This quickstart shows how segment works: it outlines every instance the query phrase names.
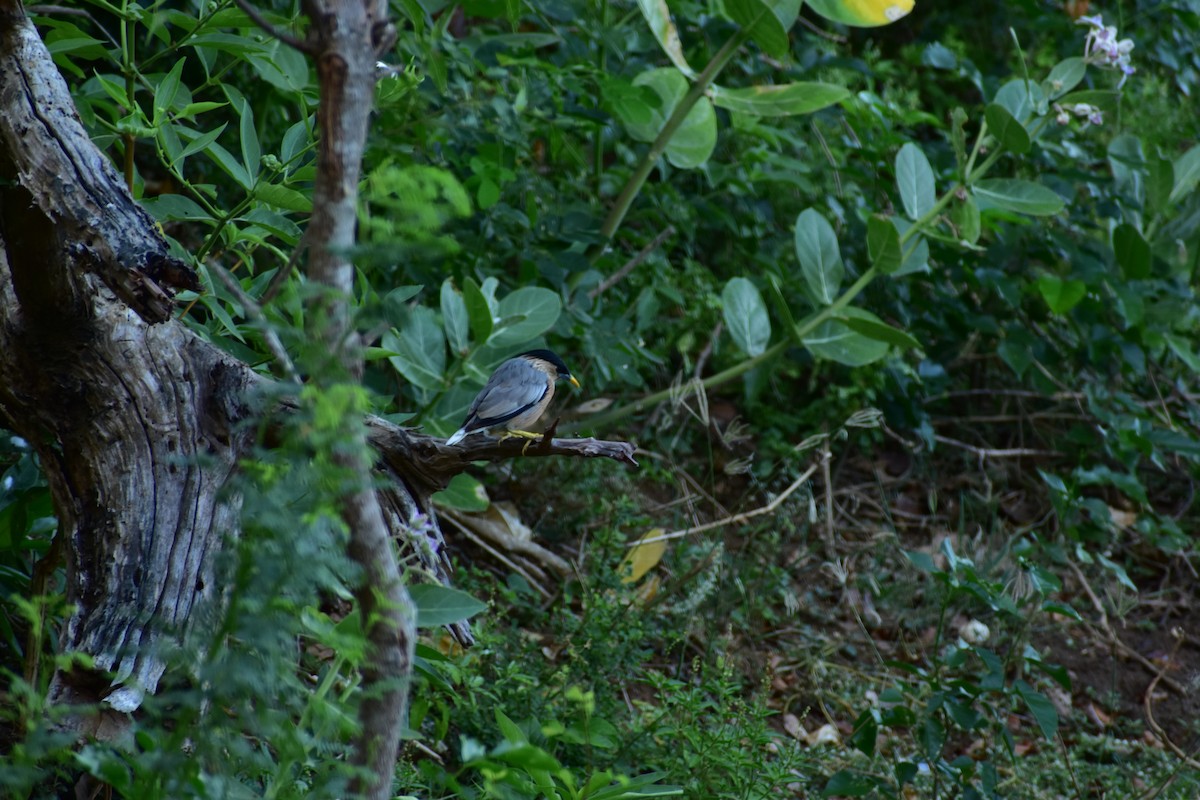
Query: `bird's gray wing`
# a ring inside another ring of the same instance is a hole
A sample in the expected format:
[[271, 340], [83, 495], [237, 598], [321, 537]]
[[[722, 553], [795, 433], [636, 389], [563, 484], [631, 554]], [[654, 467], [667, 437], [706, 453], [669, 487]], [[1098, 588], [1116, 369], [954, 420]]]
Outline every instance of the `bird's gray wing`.
[[508, 360], [496, 370], [472, 404], [468, 417], [470, 427], [475, 428], [496, 425], [509, 420], [537, 404], [545, 395], [551, 385], [549, 377], [523, 359]]

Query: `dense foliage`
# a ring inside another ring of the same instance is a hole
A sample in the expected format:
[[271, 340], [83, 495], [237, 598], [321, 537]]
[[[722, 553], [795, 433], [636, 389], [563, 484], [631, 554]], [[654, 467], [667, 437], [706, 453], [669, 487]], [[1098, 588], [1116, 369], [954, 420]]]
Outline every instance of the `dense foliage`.
[[[1165, 631], [1196, 596], [1195, 480], [1200, 474], [1196, 287], [1200, 232], [1199, 8], [1183, 0], [1120, 5], [1041, 2], [920, 5], [895, 25], [862, 28], [831, 21], [836, 2], [809, 3], [793, 28], [796, 2], [655, 3], [402, 0], [394, 65], [379, 82], [360, 220], [358, 326], [378, 337], [366, 382], [374, 412], [446, 435], [497, 363], [530, 346], [553, 345], [598, 402], [572, 410], [561, 426], [633, 438], [647, 451], [644, 470], [518, 462], [510, 472], [465, 478], [441, 499], [449, 515], [521, 516], [576, 567], [559, 575], [525, 549], [507, 559], [457, 540], [462, 586], [490, 606], [475, 622], [481, 643], [462, 653], [435, 628], [480, 608], [459, 594], [424, 596], [419, 678], [396, 792], [427, 797], [864, 796], [1195, 796], [1196, 691], [1177, 673], [1172, 752], [1114, 690], [1089, 696], [1068, 653], [1097, 638], [1116, 649], [1118, 617], [1161, 628], [1141, 676], [1151, 696], [1174, 660], [1199, 665], [1195, 630], [1171, 645]], [[339, 796], [362, 648], [336, 516], [307, 490], [333, 478], [318, 457], [322, 412], [350, 400], [323, 395], [290, 436], [243, 471], [245, 533], [222, 554], [227, 595], [180, 638], [173, 681], [143, 710], [135, 742], [70, 748], [45, 718], [44, 695], [62, 602], [52, 500], [23, 441], [0, 437], [0, 635], [5, 645], [4, 790], [48, 797], [85, 771], [129, 797]], [[308, 370], [322, 358], [303, 336], [305, 284], [293, 267], [312, 200], [316, 84], [307, 58], [263, 32], [232, 0], [175, 4], [94, 1], [36, 17], [89, 130], [206, 285], [184, 301], [184, 322], [266, 373], [275, 366], [262, 329], [268, 324]], [[644, 533], [691, 526], [758, 508], [791, 488], [769, 514], [630, 549]], [[266, 18], [285, 31], [301, 29], [299, 4], [276, 4]], [[219, 278], [231, 272], [264, 320]]]

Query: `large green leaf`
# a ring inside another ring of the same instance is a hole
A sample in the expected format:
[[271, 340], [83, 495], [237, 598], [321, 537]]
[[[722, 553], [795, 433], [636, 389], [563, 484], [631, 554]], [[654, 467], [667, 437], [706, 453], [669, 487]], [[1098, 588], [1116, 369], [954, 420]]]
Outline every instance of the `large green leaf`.
[[[804, 338], [804, 343], [816, 357], [837, 362], [854, 367], [866, 365], [882, 358], [887, 354], [889, 347], [887, 343], [864, 335], [852, 329], [844, 321], [837, 319], [830, 319], [820, 325]], [[864, 310], [848, 306], [839, 313], [843, 317], [856, 318], [876, 323], [882, 326], [886, 325], [874, 315]]]
[[409, 381], [424, 390], [431, 391], [441, 388], [445, 369], [445, 343], [441, 327], [433, 310], [424, 306], [418, 305], [408, 309], [399, 328], [384, 334], [380, 345], [396, 354], [389, 358], [390, 363]]
[[[898, 277], [917, 272], [923, 272], [928, 270], [929, 252], [929, 245], [925, 238], [920, 233], [916, 233], [903, 244], [903, 259], [900, 267], [892, 276]], [[912, 223], [900, 216], [893, 216], [890, 221], [896, 228], [901, 238], [905, 236], [912, 227]]]
[[1070, 57], [1060, 62], [1052, 68], [1050, 73], [1042, 85], [1044, 93], [1052, 100], [1056, 99], [1069, 92], [1082, 81], [1086, 74], [1087, 65], [1082, 57]]
[[521, 287], [503, 298], [498, 304], [499, 320], [488, 342], [491, 347], [502, 347], [523, 344], [541, 335], [555, 324], [561, 312], [561, 299], [557, 293], [541, 287]]
[[837, 297], [844, 274], [844, 268], [835, 233], [826, 219], [816, 211], [810, 208], [799, 214], [794, 227], [794, 243], [802, 274], [811, 292], [819, 303], [828, 305]]
[[464, 473], [460, 473], [452, 478], [446, 488], [433, 494], [431, 498], [436, 505], [455, 510], [472, 513], [485, 511], [490, 506], [490, 500], [484, 486], [475, 478]]
[[1054, 313], [1060, 315], [1067, 313], [1083, 299], [1086, 294], [1086, 286], [1081, 280], [1071, 279], [1066, 280], [1052, 275], [1044, 275], [1037, 279], [1037, 288], [1050, 309]]
[[417, 626], [423, 628], [436, 627], [463, 621], [487, 609], [486, 605], [465, 592], [447, 587], [428, 584], [418, 584], [409, 587], [409, 592], [417, 611]]
[[1045, 94], [1039, 84], [1017, 78], [1007, 82], [996, 93], [992, 101], [1006, 110], [1020, 123], [1027, 123], [1037, 114], [1044, 112], [1048, 104]]
[[[675, 68], [661, 68], [642, 73], [634, 79], [633, 85], [647, 87], [657, 95], [660, 104], [657, 108], [646, 106], [644, 115], [622, 115], [622, 119], [633, 138], [652, 143], [657, 138], [667, 120], [688, 90], [687, 79]], [[673, 165], [682, 169], [694, 168], [705, 164], [715, 147], [717, 134], [716, 117], [711, 101], [703, 96], [689, 112], [666, 146], [666, 156]]]
[[464, 354], [468, 348], [469, 326], [469, 316], [464, 298], [454, 287], [451, 279], [447, 278], [443, 283], [440, 292], [440, 301], [444, 330], [451, 349], [460, 355]]
[[1124, 222], [1113, 230], [1112, 239], [1115, 256], [1125, 278], [1131, 280], [1140, 280], [1150, 277], [1152, 257], [1151, 248], [1136, 227]]
[[852, 330], [874, 340], [903, 348], [920, 349], [920, 342], [908, 333], [887, 324], [867, 312], [862, 315], [847, 314], [839, 320]]
[[473, 279], [468, 277], [463, 282], [463, 297], [469, 320], [471, 332], [476, 342], [481, 343], [485, 342], [490, 338], [494, 325], [494, 319], [492, 310], [487, 298], [479, 286]]
[[771, 335], [771, 325], [765, 304], [757, 287], [749, 280], [743, 277], [735, 277], [728, 282], [722, 293], [723, 308], [725, 324], [733, 339], [744, 352], [751, 357], [759, 355], [765, 350]]
[[1169, 201], [1174, 202], [1192, 191], [1200, 180], [1200, 143], [1191, 148], [1174, 162], [1173, 169], [1175, 181], [1169, 196]]
[[972, 186], [972, 191], [981, 209], [997, 208], [1037, 216], [1049, 216], [1057, 213], [1066, 205], [1061, 197], [1053, 191], [1040, 184], [1018, 179], [997, 178], [980, 180]]
[[851, 95], [846, 88], [832, 84], [809, 82], [797, 82], [783, 85], [766, 85], [737, 89], [728, 89], [718, 86], [712, 86], [712, 100], [715, 105], [735, 112], [767, 117], [807, 114], [840, 102]]
[[1007, 109], [996, 103], [992, 103], [985, 108], [985, 116], [989, 129], [1003, 147], [1011, 152], [1019, 154], [1027, 153], [1031, 147], [1031, 142], [1028, 132], [1025, 128]]
[[788, 32], [798, 16], [802, 0], [725, 0], [724, 5], [726, 15], [748, 33], [753, 41], [766, 53], [776, 58], [783, 58], [787, 55], [789, 48]]
[[817, 13], [826, 18], [847, 25], [859, 27], [873, 27], [885, 25], [898, 21], [911, 12], [914, 6], [914, 0], [808, 0], [807, 5]]
[[686, 60], [678, 33], [672, 20], [670, 11], [665, 0], [638, 0], [638, 5], [656, 39], [672, 62], [682, 73], [690, 78], [695, 78], [696, 74]]
[[1053, 741], [1057, 733], [1059, 719], [1057, 712], [1052, 702], [1043, 694], [1037, 691], [1024, 680], [1018, 679], [1013, 685], [1033, 716], [1040, 730], [1047, 740]]
[[891, 274], [899, 270], [902, 262], [902, 252], [898, 230], [889, 219], [878, 215], [873, 215], [868, 221], [867, 239], [868, 249], [872, 264], [880, 274]]
[[928, 160], [922, 151], [916, 144], [909, 142], [902, 147], [897, 155], [895, 167], [897, 184], [904, 209], [910, 219], [916, 220], [933, 208], [936, 201], [936, 188], [933, 172]]

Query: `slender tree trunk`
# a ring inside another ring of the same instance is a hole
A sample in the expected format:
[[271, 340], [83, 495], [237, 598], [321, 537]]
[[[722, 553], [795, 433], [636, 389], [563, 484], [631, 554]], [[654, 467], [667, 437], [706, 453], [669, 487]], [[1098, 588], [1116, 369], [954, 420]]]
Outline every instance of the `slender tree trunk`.
[[[321, 313], [314, 315], [320, 328], [316, 332], [339, 363], [315, 373], [329, 387], [346, 378], [358, 384], [363, 370], [363, 347], [350, 322], [349, 299], [353, 290], [355, 269], [344, 255], [356, 242], [358, 187], [376, 79], [375, 59], [394, 42], [395, 33], [388, 21], [385, 0], [331, 0], [326, 4], [314, 1], [308, 10], [315, 29], [310, 35], [321, 89], [318, 111], [319, 140], [313, 214], [307, 232], [309, 249], [308, 276], [327, 290], [318, 301]], [[350, 531], [349, 555], [363, 570], [364, 579], [356, 594], [370, 646], [362, 668], [364, 698], [359, 711], [361, 730], [355, 752], [355, 763], [364, 768], [351, 790], [372, 800], [389, 798], [400, 734], [407, 720], [408, 696], [416, 631], [415, 611], [399, 571], [378, 497], [371, 488], [372, 472], [362, 414], [345, 418], [345, 449], [334, 458], [351, 474], [352, 487], [340, 500], [341, 514]]]

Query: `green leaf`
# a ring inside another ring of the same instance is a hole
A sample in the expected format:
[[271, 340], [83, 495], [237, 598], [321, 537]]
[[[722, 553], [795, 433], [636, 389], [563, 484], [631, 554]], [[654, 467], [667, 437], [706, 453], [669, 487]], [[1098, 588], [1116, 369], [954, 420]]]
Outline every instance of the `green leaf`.
[[880, 274], [888, 275], [895, 272], [900, 268], [902, 261], [902, 251], [900, 243], [899, 232], [890, 220], [879, 215], [874, 215], [868, 220], [867, 233], [868, 250], [872, 264]]
[[490, 338], [494, 324], [494, 320], [490, 304], [478, 285], [473, 279], [468, 277], [463, 282], [463, 296], [473, 337], [476, 342], [483, 343]]
[[462, 295], [455, 289], [452, 280], [448, 278], [443, 282], [440, 292], [440, 301], [445, 333], [452, 351], [462, 355], [468, 351], [469, 318], [465, 302]]
[[497, 707], [494, 712], [495, 719], [500, 730], [506, 741], [516, 744], [528, 743], [528, 738], [522, 729], [509, 717]]
[[1039, 728], [1046, 739], [1052, 740], [1056, 737], [1058, 725], [1058, 714], [1050, 700], [1023, 680], [1017, 679], [1013, 685], [1033, 716]]
[[803, 346], [803, 340], [798, 335], [798, 330], [790, 308], [775, 275], [768, 274], [768, 281], [770, 285], [772, 298], [788, 332], [799, 345]]
[[178, 116], [181, 118], [189, 118], [202, 113], [224, 107], [229, 104], [222, 102], [193, 102], [186, 105], [180, 110]]
[[821, 797], [862, 797], [872, 792], [878, 787], [879, 781], [871, 776], [848, 770], [841, 770], [830, 777], [821, 793]]
[[488, 609], [486, 605], [465, 592], [447, 587], [428, 584], [417, 584], [409, 587], [409, 592], [417, 611], [417, 625], [421, 628], [432, 628], [466, 620]]
[[243, 166], [221, 145], [214, 141], [209, 143], [205, 148], [205, 153], [223, 170], [241, 186], [248, 191], [253, 190], [253, 182]]
[[1047, 105], [1046, 97], [1040, 85], [1018, 78], [1014, 78], [1003, 85], [995, 94], [993, 102], [1006, 110], [1017, 120], [1022, 123], [1031, 121], [1034, 116], [1044, 112]]
[[850, 328], [844, 318], [854, 318], [867, 319], [883, 325], [882, 321], [869, 312], [849, 306], [841, 311], [843, 319], [830, 319], [820, 325], [804, 338], [804, 344], [817, 357], [854, 367], [866, 365], [882, 358], [886, 355], [889, 348], [889, 344], [868, 337]]
[[964, 126], [969, 119], [966, 113], [961, 107], [955, 106], [951, 113], [951, 135], [952, 145], [955, 152], [957, 168], [960, 174], [964, 173], [968, 159], [966, 148], [966, 137]]
[[556, 292], [541, 287], [522, 287], [509, 294], [499, 302], [498, 310], [500, 319], [488, 340], [489, 345], [501, 347], [524, 344], [541, 335], [555, 324], [561, 312], [561, 299]]
[[1008, 110], [996, 103], [992, 103], [985, 108], [985, 116], [989, 129], [1004, 148], [1011, 152], [1019, 154], [1027, 153], [1031, 147], [1031, 142], [1028, 132], [1022, 124], [1010, 114]]
[[149, 199], [143, 199], [139, 201], [142, 206], [148, 210], [157, 221], [179, 220], [198, 221], [212, 221], [210, 214], [188, 197], [177, 194], [165, 194]]
[[289, 165], [310, 144], [308, 128], [305, 119], [291, 125], [284, 135], [281, 143], [280, 160]]
[[384, 334], [381, 341], [382, 346], [397, 354], [388, 360], [405, 378], [418, 387], [427, 391], [434, 391], [442, 388], [445, 369], [445, 343], [442, 330], [432, 309], [419, 305], [408, 309], [399, 329]]
[[261, 183], [255, 186], [254, 193], [255, 198], [275, 207], [290, 211], [307, 213], [312, 211], [312, 202], [310, 197], [289, 187], [278, 184]]
[[1150, 246], [1135, 227], [1128, 223], [1123, 223], [1115, 228], [1112, 235], [1112, 242], [1115, 256], [1124, 276], [1128, 280], [1140, 280], [1148, 278], [1151, 273], [1152, 254]]
[[1175, 202], [1191, 192], [1200, 180], [1200, 144], [1194, 146], [1174, 161], [1173, 169], [1175, 180], [1174, 185], [1169, 197], [1169, 202]]
[[123, 85], [117, 82], [113, 81], [98, 73], [95, 77], [100, 86], [105, 93], [119, 105], [127, 109], [132, 109], [133, 107]]
[[[929, 252], [928, 243], [921, 234], [915, 233], [903, 245], [904, 254], [902, 264], [898, 271], [894, 273], [893, 278], [928, 270]], [[912, 227], [912, 223], [900, 216], [895, 216], [890, 219], [902, 239]]]
[[474, 513], [485, 511], [490, 505], [490, 500], [484, 487], [478, 480], [464, 473], [460, 473], [452, 478], [446, 488], [432, 495], [433, 502], [439, 506], [463, 512]]
[[247, 173], [253, 180], [259, 173], [261, 157], [261, 150], [254, 122], [253, 112], [248, 101], [243, 100], [240, 115], [240, 140], [243, 163]]
[[850, 329], [871, 339], [883, 342], [903, 348], [920, 349], [920, 342], [908, 333], [872, 317], [847, 315], [838, 319], [847, 325]]
[[862, 27], [875, 27], [893, 23], [910, 13], [914, 6], [914, 0], [808, 0], [807, 5], [818, 14], [830, 20], [851, 26]]
[[906, 214], [914, 221], [932, 209], [936, 201], [936, 190], [934, 176], [930, 164], [922, 151], [916, 144], [909, 142], [902, 147], [897, 156], [895, 165], [897, 185]]
[[686, 76], [693, 79], [697, 76], [686, 60], [678, 33], [672, 19], [666, 0], [638, 0], [638, 5], [656, 39], [674, 65]]
[[266, 54], [250, 54], [246, 59], [263, 79], [282, 92], [289, 93], [299, 93], [308, 87], [310, 78], [309, 64], [303, 53], [294, 48], [273, 40], [269, 43], [273, 50]]
[[928, 760], [935, 763], [939, 760], [945, 744], [946, 736], [945, 728], [937, 717], [932, 715], [924, 717], [920, 726], [919, 733], [921, 745], [925, 755]]
[[765, 350], [771, 335], [771, 326], [766, 307], [758, 289], [751, 281], [743, 277], [735, 277], [728, 282], [722, 293], [723, 308], [725, 324], [735, 342], [748, 355], [752, 357], [759, 355]]
[[725, 0], [724, 9], [727, 16], [749, 34], [750, 38], [766, 53], [775, 58], [784, 58], [789, 50], [788, 32], [798, 16], [802, 0]]
[[174, 163], [178, 163], [189, 156], [205, 149], [214, 142], [227, 127], [227, 123], [222, 123], [219, 127], [211, 131], [201, 134], [194, 139], [187, 145], [183, 149], [178, 155]]
[[1200, 358], [1193, 349], [1189, 340], [1183, 337], [1173, 334], [1164, 334], [1164, 339], [1171, 350], [1193, 373], [1200, 374]]
[[1060, 315], [1065, 314], [1080, 302], [1086, 294], [1086, 286], [1082, 281], [1074, 279], [1065, 280], [1053, 275], [1043, 275], [1037, 279], [1037, 288], [1053, 313]]
[[828, 305], [837, 297], [844, 274], [844, 268], [835, 234], [827, 220], [814, 209], [809, 208], [799, 214], [794, 227], [794, 245], [805, 281], [819, 304]]
[[996, 208], [1036, 216], [1049, 216], [1057, 213], [1066, 205], [1061, 197], [1048, 188], [1040, 184], [1018, 179], [997, 178], [980, 180], [972, 187], [972, 191], [982, 210]]
[[981, 234], [981, 217], [978, 205], [969, 194], [964, 201], [956, 204], [953, 212], [953, 219], [961, 239], [972, 245], [977, 243]]
[[[715, 147], [717, 135], [716, 116], [711, 101], [703, 96], [689, 112], [666, 146], [666, 156], [673, 165], [682, 169], [697, 168], [705, 163]], [[633, 80], [633, 85], [649, 87], [660, 100], [659, 108], [650, 108], [646, 122], [639, 122], [630, 117], [622, 118], [631, 135], [641, 141], [652, 142], [657, 138], [666, 122], [688, 90], [687, 79], [674, 68], [662, 68], [641, 73]]]
[[763, 85], [737, 89], [728, 89], [718, 86], [712, 86], [712, 98], [714, 105], [735, 112], [767, 117], [808, 114], [843, 101], [851, 95], [845, 87], [832, 84], [809, 82], [797, 82], [783, 85]]
[[1161, 213], [1169, 204], [1175, 181], [1173, 164], [1169, 159], [1155, 156], [1147, 159], [1146, 197], [1151, 213], [1156, 214]]
[[1050, 100], [1054, 100], [1069, 92], [1082, 81], [1086, 74], [1087, 63], [1080, 57], [1070, 57], [1060, 62], [1053, 67], [1049, 75], [1042, 85], [1043, 90]]
[[175, 102], [179, 93], [181, 74], [187, 58], [180, 58], [171, 70], [160, 82], [155, 91], [153, 104], [154, 110], [153, 120], [155, 124], [160, 124], [165, 118], [167, 113]]
[[1102, 553], [1097, 552], [1094, 554], [1097, 561], [1114, 575], [1120, 583], [1132, 592], [1136, 594], [1138, 591], [1137, 587], [1128, 576], [1127, 572], [1123, 566], [1111, 560]]

